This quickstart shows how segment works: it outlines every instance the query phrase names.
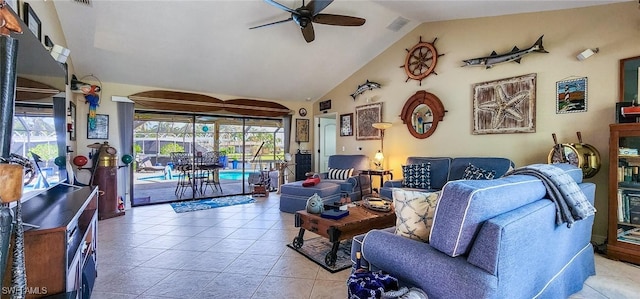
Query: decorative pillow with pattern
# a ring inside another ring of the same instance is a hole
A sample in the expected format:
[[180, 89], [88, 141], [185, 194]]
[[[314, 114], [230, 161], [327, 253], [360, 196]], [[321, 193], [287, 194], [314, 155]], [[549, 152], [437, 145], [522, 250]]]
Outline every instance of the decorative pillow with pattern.
[[404, 187], [424, 189], [431, 189], [431, 182], [430, 178], [431, 164], [429, 161], [428, 163], [405, 165], [402, 166], [403, 172], [403, 185]]
[[428, 242], [431, 228], [433, 221], [434, 213], [439, 199], [440, 191], [434, 192], [429, 192], [411, 191], [393, 187], [392, 191], [396, 217], [396, 227], [395, 234], [424, 242]]
[[354, 168], [344, 169], [339, 169], [329, 168], [327, 179], [336, 180], [346, 180], [353, 175]]
[[477, 167], [470, 163], [469, 163], [464, 172], [463, 178], [461, 179], [468, 180], [489, 180], [494, 179], [495, 175], [495, 171], [490, 171]]

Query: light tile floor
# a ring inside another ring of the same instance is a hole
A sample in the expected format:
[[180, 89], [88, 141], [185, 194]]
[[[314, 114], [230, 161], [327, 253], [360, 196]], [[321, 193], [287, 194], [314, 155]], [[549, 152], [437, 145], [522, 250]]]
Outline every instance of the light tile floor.
[[[278, 208], [279, 196], [272, 193], [269, 198], [258, 198], [256, 203], [178, 214], [167, 204], [139, 207], [128, 210], [125, 216], [100, 221], [98, 227], [98, 278], [92, 295], [93, 299], [108, 298], [275, 298], [347, 298], [345, 280], [349, 277], [349, 269], [332, 274], [285, 246], [299, 232], [294, 226], [294, 215], [280, 212]], [[597, 255], [596, 260], [597, 275], [588, 279], [582, 291], [573, 295], [571, 299], [590, 298], [640, 298], [640, 267], [607, 259]], [[305, 233], [305, 239], [315, 236], [311, 233]]]

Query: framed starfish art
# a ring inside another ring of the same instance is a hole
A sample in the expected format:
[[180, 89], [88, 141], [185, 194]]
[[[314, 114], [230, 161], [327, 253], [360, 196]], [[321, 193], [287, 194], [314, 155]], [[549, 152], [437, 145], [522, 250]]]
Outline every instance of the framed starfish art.
[[520, 76], [473, 84], [473, 134], [527, 133], [535, 132], [535, 120], [536, 80], [536, 73]]

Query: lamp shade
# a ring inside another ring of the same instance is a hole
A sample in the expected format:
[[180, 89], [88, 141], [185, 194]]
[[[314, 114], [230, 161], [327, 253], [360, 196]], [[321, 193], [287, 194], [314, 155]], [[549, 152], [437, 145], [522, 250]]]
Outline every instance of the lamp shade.
[[383, 153], [380, 151], [379, 151], [375, 154], [374, 159], [377, 161], [382, 161], [384, 158]]
[[392, 125], [392, 123], [386, 122], [379, 122], [377, 123], [373, 123], [372, 126], [377, 129], [384, 130], [390, 128]]

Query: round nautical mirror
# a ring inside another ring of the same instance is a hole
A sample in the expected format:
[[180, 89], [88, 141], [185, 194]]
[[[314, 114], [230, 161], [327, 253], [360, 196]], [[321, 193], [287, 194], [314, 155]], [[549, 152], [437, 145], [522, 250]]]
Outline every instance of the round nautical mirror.
[[445, 113], [446, 112], [440, 100], [433, 94], [432, 94], [423, 90], [417, 92], [406, 101], [400, 116], [404, 123], [406, 124], [409, 131], [414, 137], [421, 139], [427, 138], [435, 132], [439, 121], [442, 121]]
[[412, 125], [414, 130], [419, 134], [424, 134], [428, 132], [432, 128], [433, 120], [433, 114], [430, 108], [425, 104], [420, 104], [414, 108], [412, 115]]

